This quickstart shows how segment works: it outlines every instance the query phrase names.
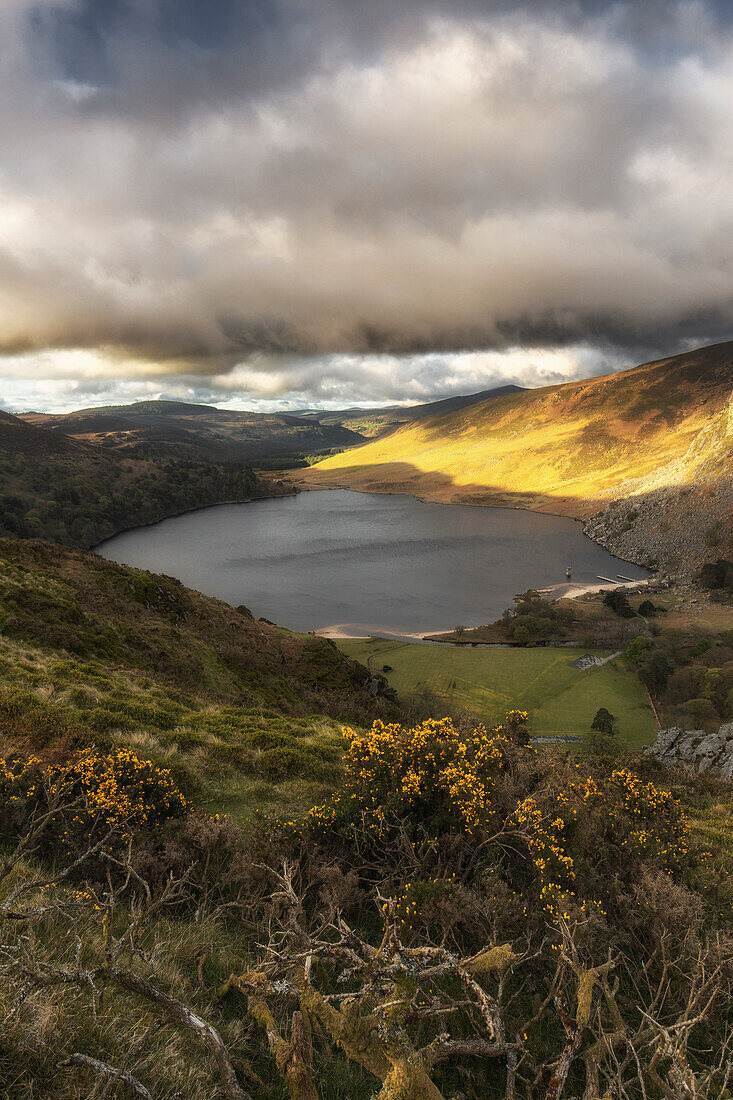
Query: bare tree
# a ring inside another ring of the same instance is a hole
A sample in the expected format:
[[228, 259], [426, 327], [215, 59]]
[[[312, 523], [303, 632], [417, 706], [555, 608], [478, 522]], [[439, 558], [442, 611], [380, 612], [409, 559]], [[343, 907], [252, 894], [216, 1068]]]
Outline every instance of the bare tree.
[[[243, 970], [233, 973], [217, 992], [221, 999], [236, 991], [247, 996], [245, 1019], [257, 1028], [292, 1100], [318, 1100], [319, 1068], [327, 1053], [337, 1048], [375, 1080], [375, 1099], [386, 1100], [443, 1100], [437, 1069], [446, 1063], [478, 1066], [506, 1100], [562, 1100], [569, 1092], [593, 1100], [610, 1093], [617, 1100], [719, 1100], [733, 1080], [733, 1028], [730, 1021], [733, 944], [720, 933], [672, 947], [663, 933], [655, 951], [646, 958], [615, 950], [599, 960], [589, 957], [583, 922], [561, 916], [549, 922], [543, 942], [495, 942], [468, 956], [416, 938], [399, 918], [396, 898], [376, 896], [383, 924], [380, 941], [373, 943], [348, 922], [336, 904], [312, 905], [296, 864], [286, 861], [279, 869], [260, 867], [270, 884], [266, 917], [258, 897], [249, 916], [260, 932], [260, 946]], [[197, 1011], [195, 991], [175, 994], [157, 964], [156, 924], [189, 904], [201, 919], [201, 901], [188, 870], [154, 890], [135, 866], [131, 841], [125, 850], [99, 840], [50, 879], [30, 875], [13, 886], [0, 908], [6, 929], [30, 930], [57, 905], [76, 933], [77, 946], [73, 961], [49, 959], [39, 940], [24, 934], [0, 945], [0, 974], [11, 996], [5, 1027], [35, 995], [88, 997], [95, 1013], [109, 988], [115, 989], [154, 1022], [117, 1068], [91, 1052], [58, 1050], [58, 1066], [90, 1073], [139, 1097], [150, 1096], [135, 1058], [156, 1034], [174, 1029], [195, 1040], [180, 1055], [193, 1063], [203, 1052], [210, 1061], [225, 1100], [250, 1100], [240, 1081], [231, 1048], [211, 1018], [215, 1010]], [[71, 881], [92, 858], [107, 871], [75, 906], [44, 896], [51, 882]], [[45, 826], [40, 814], [5, 864], [18, 875]], [[241, 921], [243, 898], [231, 909], [211, 899], [218, 920]], [[714, 1023], [717, 1050], [700, 1055], [698, 1037]]]

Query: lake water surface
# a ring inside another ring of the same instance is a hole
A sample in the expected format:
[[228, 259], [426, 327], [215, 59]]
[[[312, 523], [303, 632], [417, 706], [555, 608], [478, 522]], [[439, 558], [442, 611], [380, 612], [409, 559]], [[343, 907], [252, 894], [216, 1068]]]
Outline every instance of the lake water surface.
[[565, 582], [565, 569], [571, 565], [573, 581], [596, 582], [598, 575], [614, 578], [620, 573], [639, 580], [649, 575], [643, 568], [619, 560], [583, 535], [579, 521], [516, 509], [423, 503], [408, 495], [376, 495], [343, 490], [323, 490], [243, 504], [218, 505], [114, 536], [96, 549], [110, 560], [177, 577], [187, 586], [235, 605], [245, 604], [257, 615], [299, 631], [341, 626], [345, 633], [408, 633], [451, 629], [457, 624], [472, 626], [495, 620], [521, 590]]

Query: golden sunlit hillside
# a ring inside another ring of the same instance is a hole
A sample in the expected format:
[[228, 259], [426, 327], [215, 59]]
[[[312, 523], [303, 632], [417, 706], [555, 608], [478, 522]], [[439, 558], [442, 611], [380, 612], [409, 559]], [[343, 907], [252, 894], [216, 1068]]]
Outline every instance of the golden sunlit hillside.
[[296, 483], [308, 488], [345, 487], [370, 491], [409, 492], [429, 500], [516, 505], [584, 517], [615, 500], [691, 484], [714, 486], [730, 478], [733, 446], [733, 341], [639, 366], [617, 374], [503, 396], [447, 415], [407, 425], [376, 441], [326, 459], [310, 469], [292, 475]]

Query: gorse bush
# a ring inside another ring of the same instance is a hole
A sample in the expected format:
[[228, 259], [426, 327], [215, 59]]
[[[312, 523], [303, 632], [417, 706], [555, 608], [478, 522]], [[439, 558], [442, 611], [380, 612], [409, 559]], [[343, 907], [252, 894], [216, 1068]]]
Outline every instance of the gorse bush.
[[76, 754], [69, 762], [45, 765], [35, 756], [13, 761], [0, 760], [0, 804], [9, 839], [24, 825], [53, 810], [57, 817], [54, 833], [47, 838], [47, 844], [60, 845], [71, 851], [109, 833], [125, 837], [147, 827], [159, 825], [188, 813], [189, 808], [185, 798], [178, 789], [170, 772], [140, 758], [132, 750], [120, 749], [112, 753], [89, 751]]
[[535, 918], [572, 906], [608, 906], [621, 881], [631, 885], [650, 866], [672, 875], [688, 854], [687, 823], [678, 802], [667, 792], [621, 768], [612, 771], [599, 763], [597, 777], [583, 772], [590, 764], [549, 758], [526, 744], [526, 714], [514, 710], [500, 727], [457, 730], [451, 719], [429, 720], [413, 728], [375, 722], [370, 731], [343, 730], [347, 743], [345, 782], [330, 799], [312, 809], [303, 825], [288, 821], [284, 831], [307, 846], [313, 842], [355, 868], [360, 860], [401, 890], [405, 880], [431, 884], [429, 893], [452, 892], [455, 874], [470, 888], [487, 882], [525, 900], [516, 909], [534, 905]]
[[373, 831], [381, 838], [393, 826], [435, 831], [456, 830], [470, 834], [480, 828], [489, 828], [494, 811], [491, 794], [495, 777], [506, 768], [518, 745], [525, 740], [524, 728], [527, 716], [524, 712], [511, 711], [504, 724], [489, 731], [482, 724], [469, 731], [458, 731], [450, 718], [428, 720], [413, 728], [376, 721], [369, 731], [355, 731], [345, 726], [343, 731], [347, 744], [345, 781], [342, 788], [327, 802], [311, 811], [308, 824], [315, 830], [349, 824]]
[[129, 830], [161, 824], [167, 820], [181, 816], [187, 809], [186, 800], [177, 788], [170, 772], [140, 758], [130, 749], [120, 749], [110, 754], [82, 753], [70, 767], [62, 765], [49, 769], [49, 777], [52, 783], [57, 777], [70, 786], [72, 797], [78, 795], [85, 809], [77, 814], [78, 822], [85, 827], [119, 827]]
[[[703, 899], [706, 864], [691, 851], [687, 818], [673, 795], [630, 768], [540, 753], [529, 744], [525, 713], [514, 711], [495, 729], [432, 719], [411, 727], [375, 722], [370, 730], [344, 729], [344, 761], [333, 796], [302, 818], [243, 832], [226, 820], [189, 811], [168, 773], [130, 752], [81, 754], [61, 765], [30, 758], [1, 764], [0, 809], [13, 875], [0, 898], [3, 1044], [17, 1064], [29, 1065], [25, 1095], [67, 1100], [97, 1073], [99, 1094], [120, 1066], [154, 1096], [201, 1095], [263, 1100], [389, 1100], [601, 1098], [611, 1086], [618, 1100], [672, 1096], [680, 1072], [700, 1100], [725, 1096], [726, 1061], [733, 1053], [733, 947]], [[17, 886], [27, 851], [53, 858], [53, 871]], [[38, 844], [33, 825], [50, 808], [59, 845]], [[731, 895], [721, 880], [715, 886], [719, 911]], [[106, 827], [127, 841], [115, 849], [106, 843]], [[276, 731], [261, 728], [255, 740], [269, 746]]]
[[525, 839], [536, 874], [535, 881], [547, 910], [552, 912], [572, 900], [580, 905], [613, 903], [620, 885], [639, 879], [646, 867], [652, 866], [670, 874], [679, 869], [688, 853], [687, 822], [678, 802], [670, 793], [642, 780], [626, 769], [618, 769], [598, 779], [591, 777], [568, 782], [563, 790], [542, 789], [522, 800], [512, 820], [525, 830]]

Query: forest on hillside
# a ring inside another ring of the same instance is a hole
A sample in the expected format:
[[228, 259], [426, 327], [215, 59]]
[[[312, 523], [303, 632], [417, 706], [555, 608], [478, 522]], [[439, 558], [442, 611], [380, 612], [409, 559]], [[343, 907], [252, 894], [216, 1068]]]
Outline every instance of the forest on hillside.
[[66, 440], [60, 450], [43, 447], [36, 440], [47, 432], [36, 430], [33, 448], [17, 447], [15, 438], [0, 437], [0, 537], [41, 538], [71, 547], [91, 547], [120, 530], [149, 523], [186, 510], [232, 500], [249, 500], [273, 492], [248, 468], [233, 464], [177, 458], [142, 459], [120, 455]]

